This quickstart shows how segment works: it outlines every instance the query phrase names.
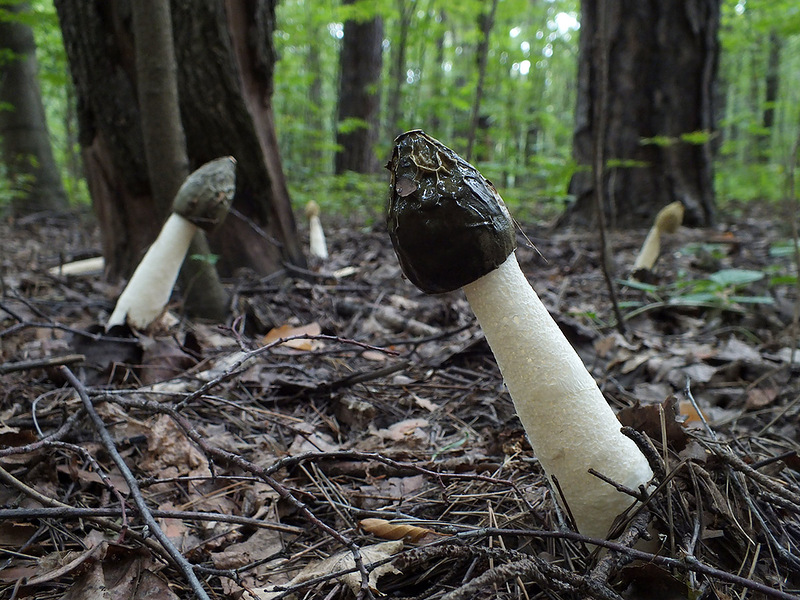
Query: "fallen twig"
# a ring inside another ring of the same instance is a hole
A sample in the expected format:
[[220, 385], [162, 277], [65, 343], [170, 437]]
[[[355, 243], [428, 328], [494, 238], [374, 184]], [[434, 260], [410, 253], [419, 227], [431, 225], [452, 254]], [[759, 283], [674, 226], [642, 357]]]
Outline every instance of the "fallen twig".
[[175, 546], [162, 530], [153, 516], [143, 497], [133, 474], [117, 450], [113, 440], [101, 418], [94, 408], [92, 401], [83, 385], [68, 367], [61, 366], [60, 370], [70, 384], [78, 394], [83, 403], [84, 407], [104, 445], [129, 487], [131, 496], [139, 511], [141, 517], [147, 525], [150, 531], [158, 540], [176, 564], [177, 568], [181, 571], [197, 597], [201, 600], [211, 600], [194, 572], [193, 567]]

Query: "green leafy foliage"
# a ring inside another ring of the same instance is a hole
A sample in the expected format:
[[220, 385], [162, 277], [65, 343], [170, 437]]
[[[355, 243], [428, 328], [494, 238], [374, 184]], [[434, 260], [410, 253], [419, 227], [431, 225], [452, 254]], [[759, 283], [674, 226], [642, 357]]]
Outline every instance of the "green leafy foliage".
[[662, 287], [633, 280], [623, 280], [619, 282], [623, 287], [644, 292], [649, 301], [628, 301], [622, 306], [635, 309], [626, 316], [629, 318], [643, 311], [655, 307], [676, 307], [740, 309], [742, 305], [771, 304], [775, 301], [772, 296], [755, 293], [747, 293], [750, 285], [765, 278], [765, 272], [745, 269], [723, 269], [711, 274], [707, 277], [698, 279], [679, 279]]
[[[715, 181], [718, 197], [723, 203], [728, 200], [782, 199], [786, 192], [787, 166], [797, 135], [797, 128], [800, 118], [800, 5], [791, 0], [731, 0], [722, 3], [722, 23], [720, 34], [722, 49], [719, 72], [721, 98], [720, 128], [722, 136], [717, 159]], [[768, 77], [774, 77], [777, 93], [776, 97], [768, 97]], [[778, 58], [777, 70], [771, 68], [770, 60]], [[765, 124], [770, 112], [773, 120], [772, 127]]]
[[382, 221], [386, 203], [388, 199], [388, 183], [383, 175], [366, 175], [347, 172], [337, 176], [330, 174], [322, 175], [309, 179], [290, 179], [290, 190], [294, 204], [299, 208], [303, 207], [312, 200], [318, 204], [322, 214], [337, 214], [346, 216], [358, 223], [369, 225], [377, 221]]
[[[384, 19], [384, 69], [379, 91], [382, 102], [382, 124], [377, 147], [380, 161], [386, 162], [393, 137], [403, 129], [422, 128], [463, 154], [477, 82], [477, 47], [480, 40], [479, 15], [487, 10], [487, 0], [359, 0], [347, 5], [338, 0], [281, 0], [277, 7], [278, 24], [274, 39], [279, 58], [275, 73], [273, 102], [283, 164], [299, 206], [320, 183], [330, 209], [346, 213], [354, 207], [353, 194], [371, 208], [382, 205], [384, 194], [366, 199], [371, 184], [344, 178], [340, 184], [333, 181], [336, 131], [352, 131], [364, 124], [355, 121], [335, 122], [338, 93], [338, 56], [345, 20]], [[577, 169], [571, 158], [576, 95], [580, 0], [501, 0], [491, 32], [481, 122], [473, 162], [490, 177], [522, 220], [559, 210], [567, 200], [568, 182]], [[782, 199], [787, 194], [790, 159], [800, 120], [800, 5], [794, 0], [724, 0], [721, 8], [718, 131], [656, 132], [641, 142], [667, 148], [674, 144], [711, 145], [715, 153], [715, 187], [722, 207], [729, 200]], [[72, 201], [89, 201], [81, 166], [74, 92], [52, 0], [31, 0], [31, 11], [17, 17], [32, 26], [36, 39], [40, 81], [54, 152]], [[778, 52], [778, 96], [767, 97], [767, 77], [771, 52]], [[647, 166], [643, 162], [610, 159], [608, 168], [631, 169]], [[397, 96], [401, 110], [396, 123], [389, 122], [388, 105]], [[3, 183], [3, 190], [19, 189], [21, 182]], [[407, 38], [401, 40], [402, 20], [407, 19]], [[765, 125], [766, 112], [773, 114], [773, 125]], [[0, 18], [12, 18], [8, 11], [0, 10]]]
[[[77, 137], [77, 121], [74, 95], [63, 42], [55, 9], [52, 0], [34, 0], [27, 2], [31, 10], [15, 14], [0, 8], [0, 19], [12, 19], [30, 26], [35, 37], [39, 80], [48, 126], [51, 136], [53, 153], [60, 171], [70, 201], [76, 204], [89, 204], [89, 193], [81, 165], [79, 144]], [[0, 203], [7, 203], [13, 197], [24, 197], [26, 187], [30, 183], [23, 181], [9, 181], [4, 172], [0, 174]], [[14, 59], [8, 52], [4, 52], [0, 61]], [[4, 4], [22, 3], [15, 0]]]
[[[281, 58], [277, 66], [274, 103], [282, 153], [296, 205], [303, 205], [307, 192], [322, 184], [332, 203], [347, 213], [350, 199], [339, 191], [354, 187], [351, 179], [338, 186], [331, 183], [336, 131], [351, 131], [364, 124], [353, 121], [335, 123], [338, 84], [338, 53], [345, 19], [363, 20], [380, 14], [384, 19], [384, 71], [380, 90], [385, 124], [381, 131], [378, 145], [381, 162], [386, 162], [393, 137], [402, 130], [420, 127], [463, 154], [466, 146], [466, 133], [477, 80], [476, 50], [481, 36], [477, 20], [488, 4], [483, 0], [464, 0], [455, 4], [434, 0], [381, 0], [341, 6], [332, 0], [316, 0], [311, 11], [309, 0], [285, 0], [279, 4], [276, 42]], [[518, 206], [520, 214], [534, 214], [525, 208], [543, 202], [561, 207], [566, 199], [567, 187], [575, 166], [570, 158], [576, 86], [578, 0], [555, 0], [545, 3], [531, 3], [526, 0], [504, 0], [499, 2], [491, 35], [481, 121], [484, 126], [478, 136], [473, 162]], [[388, 123], [388, 105], [396, 93], [401, 110], [398, 123]], [[408, 19], [402, 66], [398, 67], [401, 49], [401, 20]], [[307, 67], [315, 60], [317, 69]]]

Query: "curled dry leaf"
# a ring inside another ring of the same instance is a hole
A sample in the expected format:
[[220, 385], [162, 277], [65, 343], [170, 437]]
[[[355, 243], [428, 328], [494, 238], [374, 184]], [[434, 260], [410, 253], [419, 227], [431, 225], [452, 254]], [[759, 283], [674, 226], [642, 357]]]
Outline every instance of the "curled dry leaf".
[[[262, 341], [263, 346], [269, 344], [283, 338], [306, 335], [311, 336], [320, 335], [321, 331], [320, 325], [316, 321], [305, 325], [294, 327], [287, 324], [271, 329], [265, 336]], [[321, 348], [323, 344], [320, 340], [306, 339], [295, 339], [284, 342], [282, 345], [293, 349], [309, 351]]]
[[402, 540], [413, 543], [419, 543], [427, 539], [443, 537], [443, 535], [433, 530], [417, 526], [407, 524], [393, 523], [387, 520], [376, 518], [368, 518], [360, 521], [359, 524], [363, 530], [376, 536], [384, 539], [393, 540]]
[[[285, 597], [282, 588], [295, 585], [342, 571], [350, 571], [343, 574], [341, 579], [355, 594], [359, 593], [361, 585], [361, 575], [357, 570], [353, 571], [355, 563], [351, 550], [344, 550], [323, 560], [309, 565], [300, 572], [285, 586], [275, 589], [276, 586], [250, 590], [246, 596], [258, 600], [271, 600], [278, 597]], [[385, 574], [400, 572], [388, 562], [373, 568], [369, 568], [372, 563], [381, 562], [390, 558], [402, 550], [403, 546], [403, 541], [389, 541], [361, 548], [360, 552], [364, 563], [369, 573], [369, 587], [373, 592], [377, 592], [377, 583], [379, 578]], [[290, 598], [296, 597], [291, 594]]]

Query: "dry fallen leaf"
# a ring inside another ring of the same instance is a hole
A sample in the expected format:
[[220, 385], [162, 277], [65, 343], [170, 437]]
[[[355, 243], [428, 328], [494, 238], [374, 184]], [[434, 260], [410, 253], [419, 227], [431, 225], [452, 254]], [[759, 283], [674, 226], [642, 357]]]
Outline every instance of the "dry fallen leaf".
[[191, 443], [169, 416], [161, 415], [153, 420], [147, 435], [148, 444], [146, 456], [139, 464], [140, 469], [148, 473], [162, 477], [182, 475], [193, 476], [207, 476], [211, 474], [206, 457], [195, 445]]
[[[287, 324], [272, 329], [266, 334], [262, 340], [263, 345], [269, 344], [283, 338], [306, 335], [311, 336], [319, 335], [321, 332], [321, 327], [316, 321], [305, 325], [294, 327]], [[309, 351], [321, 348], [323, 344], [320, 340], [306, 339], [297, 339], [284, 342], [280, 345], [295, 349]]]
[[386, 440], [397, 442], [406, 441], [421, 436], [424, 440], [428, 435], [422, 430], [430, 425], [428, 420], [420, 418], [412, 418], [403, 420], [392, 425], [386, 429], [377, 430], [377, 435]]
[[756, 409], [763, 408], [773, 403], [773, 401], [777, 398], [779, 391], [777, 388], [755, 388], [748, 391], [745, 404], [746, 409]]
[[420, 543], [432, 539], [443, 537], [443, 535], [431, 529], [403, 523], [393, 523], [385, 519], [373, 518], [369, 518], [360, 520], [359, 524], [365, 531], [383, 539], [394, 540], [403, 540], [414, 543]]
[[[377, 582], [380, 577], [388, 573], [396, 574], [400, 572], [389, 563], [382, 564], [370, 570], [368, 566], [372, 563], [383, 561], [390, 558], [402, 550], [403, 546], [403, 541], [391, 541], [360, 548], [361, 557], [369, 573], [368, 585], [373, 592], [377, 592]], [[344, 550], [323, 560], [309, 565], [301, 571], [286, 585], [291, 586], [339, 572], [351, 570], [356, 566], [351, 550]], [[250, 598], [257, 600], [270, 600], [282, 595], [282, 591], [273, 586], [251, 590]], [[357, 571], [351, 571], [342, 575], [341, 579], [356, 595], [361, 590], [361, 574]]]

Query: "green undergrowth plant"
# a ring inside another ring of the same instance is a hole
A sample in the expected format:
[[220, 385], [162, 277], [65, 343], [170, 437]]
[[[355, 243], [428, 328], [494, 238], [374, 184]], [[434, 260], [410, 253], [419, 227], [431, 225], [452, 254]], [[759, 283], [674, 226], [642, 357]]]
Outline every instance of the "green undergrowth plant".
[[773, 296], [750, 292], [749, 286], [767, 277], [767, 271], [743, 269], [723, 269], [702, 278], [688, 278], [685, 272], [680, 273], [678, 278], [668, 284], [658, 285], [631, 280], [622, 280], [618, 282], [622, 287], [643, 292], [646, 299], [621, 302], [620, 307], [632, 310], [625, 315], [628, 320], [651, 309], [673, 307], [709, 309], [723, 309], [743, 312], [747, 305], [774, 304]]
[[318, 204], [324, 217], [335, 216], [347, 219], [368, 226], [383, 219], [388, 195], [387, 179], [383, 173], [366, 175], [348, 172], [341, 175], [323, 175], [289, 182], [293, 206], [298, 213], [302, 213], [307, 203], [313, 200]]
[[[320, 206], [321, 213], [325, 218], [334, 216], [367, 226], [383, 221], [389, 192], [386, 178], [383, 173], [366, 175], [349, 172], [339, 175], [321, 175], [289, 181], [293, 207], [301, 215], [307, 203], [313, 200]], [[497, 187], [515, 218], [522, 223], [530, 223], [553, 218], [562, 212], [567, 201], [567, 197], [564, 192], [566, 185], [562, 180], [558, 183], [554, 180], [551, 186], [544, 191], [533, 192], [528, 185], [516, 187]]]

